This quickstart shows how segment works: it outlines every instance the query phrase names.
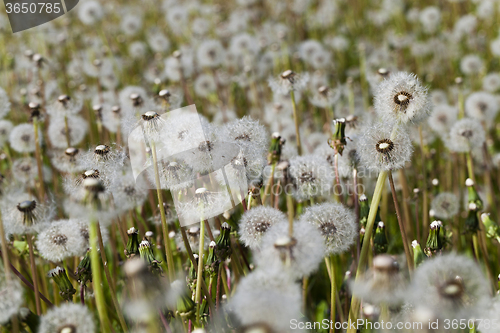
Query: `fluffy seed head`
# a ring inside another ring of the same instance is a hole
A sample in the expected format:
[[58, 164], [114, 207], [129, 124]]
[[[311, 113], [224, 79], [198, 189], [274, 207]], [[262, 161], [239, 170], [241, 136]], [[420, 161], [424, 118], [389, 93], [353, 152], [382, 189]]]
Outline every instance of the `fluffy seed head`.
[[458, 213], [459, 209], [459, 199], [455, 194], [447, 192], [443, 192], [439, 194], [432, 200], [431, 207], [434, 212], [434, 215], [440, 218], [444, 219], [448, 219], [454, 216]]
[[377, 113], [386, 123], [417, 123], [425, 119], [430, 114], [430, 104], [427, 93], [427, 89], [421, 85], [416, 75], [403, 72], [398, 72], [393, 74], [381, 82], [375, 94], [374, 107]]
[[379, 171], [386, 170], [395, 170], [403, 167], [410, 159], [413, 149], [409, 135], [406, 131], [398, 130], [393, 136], [391, 128], [387, 128], [384, 124], [378, 124], [365, 130], [358, 143], [358, 151], [360, 156], [361, 164], [369, 169]]
[[351, 210], [339, 203], [325, 203], [308, 207], [300, 217], [300, 223], [309, 223], [317, 227], [321, 233], [325, 241], [325, 256], [333, 254], [340, 254], [348, 250], [354, 243], [355, 238], [358, 233], [356, 227], [355, 216]]
[[239, 233], [241, 241], [252, 250], [260, 248], [262, 238], [270, 227], [279, 223], [287, 223], [287, 218], [284, 213], [271, 207], [263, 206], [259, 206], [246, 211], [242, 216], [239, 225]]
[[447, 146], [451, 151], [458, 152], [467, 152], [475, 148], [482, 146], [485, 141], [486, 134], [481, 124], [478, 120], [469, 118], [465, 118], [456, 122], [451, 129], [448, 140], [445, 142]]

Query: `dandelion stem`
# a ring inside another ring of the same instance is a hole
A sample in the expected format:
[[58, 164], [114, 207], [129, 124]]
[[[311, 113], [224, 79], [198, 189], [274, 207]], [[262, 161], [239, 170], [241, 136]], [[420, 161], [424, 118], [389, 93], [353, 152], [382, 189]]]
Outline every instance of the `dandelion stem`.
[[102, 286], [102, 275], [98, 251], [98, 230], [97, 232], [98, 224], [96, 221], [91, 221], [89, 227], [89, 241], [91, 249], [91, 265], [93, 284], [94, 291], [96, 304], [101, 325], [101, 332], [110, 332], [110, 325], [107, 313], [105, 298]]
[[33, 283], [34, 287], [35, 301], [37, 315], [41, 315], [41, 310], [40, 297], [39, 290], [38, 279], [35, 261], [32, 235], [27, 235], [26, 238], [28, 243], [29, 249], [30, 263]]
[[274, 179], [274, 175], [276, 166], [276, 162], [273, 162], [271, 168], [271, 173], [267, 181], [262, 199], [263, 206], [265, 204], [267, 196], [268, 196]]
[[39, 190], [40, 200], [43, 201], [45, 197], [44, 181], [43, 176], [43, 166], [41, 150], [40, 146], [39, 129], [39, 123], [37, 118], [35, 117], [33, 120], [34, 133], [35, 141], [35, 156], [37, 163], [38, 172], [39, 184]]
[[205, 228], [205, 224], [202, 218], [200, 225], [199, 249], [199, 258], [197, 270], [197, 279], [195, 293], [195, 302], [197, 307], [196, 310], [196, 316], [197, 322], [200, 322], [200, 318], [201, 294], [201, 280], [203, 280], [203, 269], [204, 263], [203, 258], [204, 248]]
[[159, 176], [158, 165], [156, 149], [154, 141], [151, 141], [151, 149], [152, 153], [155, 176], [156, 187], [161, 220], [162, 224], [163, 237], [164, 239], [166, 256], [167, 260], [167, 266], [169, 279], [172, 283], [175, 278], [175, 273], [174, 262], [172, 253], [170, 245], [169, 232], [168, 226], [166, 220], [163, 197], [161, 190], [160, 180]]
[[[358, 280], [365, 267], [368, 257], [371, 236], [373, 232], [374, 224], [378, 207], [382, 194], [385, 182], [387, 178], [387, 171], [381, 171], [378, 177], [370, 208], [365, 230], [365, 235], [361, 250], [360, 257], [357, 268], [356, 273], [356, 280]], [[360, 301], [361, 300], [354, 296], [353, 295], [351, 303], [351, 308], [349, 314], [349, 321], [355, 322], [357, 318], [359, 309]], [[347, 332], [350, 333], [355, 333], [357, 329], [349, 328]]]
[[111, 290], [111, 295], [112, 301], [114, 306], [121, 326], [125, 333], [128, 329], [125, 320], [121, 311], [121, 309], [116, 296], [116, 289], [108, 267], [107, 261], [104, 250], [104, 246], [101, 232], [99, 223], [97, 223], [97, 232], [99, 247], [101, 250], [100, 252], [106, 278], [109, 286]]
[[290, 93], [291, 101], [292, 103], [293, 115], [295, 126], [296, 135], [297, 147], [298, 155], [302, 155], [302, 148], [300, 135], [299, 128], [299, 121], [297, 112], [297, 108], [295, 99], [295, 95], [293, 90], [291, 90]]
[[[334, 257], [332, 254], [329, 259], [330, 261], [330, 275], [331, 289], [330, 298], [331, 306], [330, 317], [330, 321], [331, 323], [335, 323], [336, 315], [336, 302], [335, 298], [336, 292], [335, 271], [335, 264]], [[334, 326], [330, 324], [330, 333], [334, 332]]]
[[2, 254], [2, 257], [4, 265], [5, 277], [7, 281], [10, 281], [11, 277], [10, 265], [9, 254], [7, 244], [7, 240], [5, 236], [5, 232], [3, 224], [3, 219], [1, 215], [1, 210], [0, 213], [0, 238]]
[[400, 230], [408, 267], [410, 274], [413, 270], [413, 258], [409, 246], [406, 232], [404, 223], [402, 219], [396, 192], [392, 175], [392, 171], [388, 171], [388, 176], [390, 185], [396, 213], [397, 218]]

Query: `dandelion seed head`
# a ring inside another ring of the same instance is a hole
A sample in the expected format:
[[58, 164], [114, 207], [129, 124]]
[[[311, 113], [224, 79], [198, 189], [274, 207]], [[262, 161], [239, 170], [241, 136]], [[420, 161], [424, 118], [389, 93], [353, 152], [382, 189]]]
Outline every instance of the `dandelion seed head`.
[[441, 313], [444, 318], [456, 318], [463, 319], [474, 318], [480, 314], [489, 298], [489, 294], [488, 283], [476, 263], [469, 258], [455, 254], [446, 254], [428, 260], [418, 267], [414, 275], [411, 299], [415, 305], [422, 305], [432, 309]]
[[434, 215], [440, 218], [444, 219], [448, 219], [454, 216], [458, 213], [459, 209], [459, 201], [458, 197], [454, 194], [449, 192], [442, 192], [437, 195], [431, 202], [431, 207], [434, 212]]
[[352, 211], [340, 203], [324, 203], [311, 206], [306, 208], [304, 212], [298, 220], [302, 223], [309, 223], [317, 227], [325, 241], [325, 256], [333, 254], [339, 254], [345, 252], [354, 244], [355, 238], [358, 234], [356, 226], [355, 217]]
[[490, 93], [486, 92], [475, 92], [468, 96], [465, 102], [465, 112], [468, 117], [473, 118], [486, 123], [492, 123], [498, 112], [500, 107], [499, 103], [494, 95]]
[[472, 54], [463, 57], [460, 62], [460, 70], [466, 75], [473, 75], [480, 74], [484, 69], [484, 62], [478, 55]]
[[485, 141], [485, 132], [479, 121], [475, 119], [468, 118], [464, 118], [456, 122], [451, 129], [448, 139], [444, 141], [446, 145], [451, 151], [458, 152], [467, 152], [475, 148], [482, 146]]
[[3, 295], [0, 298], [0, 324], [6, 324], [11, 318], [13, 316], [18, 314], [20, 309], [24, 302], [23, 295], [23, 288], [18, 280], [10, 279], [9, 281], [6, 279], [3, 265], [0, 265], [0, 295]]
[[288, 224], [284, 223], [277, 223], [268, 229], [261, 242], [261, 251], [254, 254], [258, 268], [269, 269], [274, 268], [282, 270], [294, 278], [300, 278], [308, 275], [317, 269], [324, 255], [325, 251], [324, 241], [317, 241], [322, 239], [321, 233], [313, 224], [299, 222], [294, 224], [293, 235], [291, 239], [288, 234]]
[[422, 121], [427, 118], [430, 112], [430, 103], [428, 98], [427, 89], [419, 81], [416, 75], [403, 72], [397, 72], [392, 74], [380, 83], [375, 93], [374, 102], [374, 108], [378, 115], [382, 118], [384, 122], [389, 123], [399, 122], [404, 124], [409, 123], [417, 123]]
[[42, 333], [71, 333], [91, 333], [95, 332], [95, 326], [92, 314], [86, 306], [79, 304], [68, 303], [48, 310], [46, 314], [41, 317], [40, 321], [39, 332]]
[[[20, 153], [29, 153], [34, 152], [36, 148], [34, 128], [32, 124], [25, 123], [15, 126], [11, 131], [9, 137], [9, 141], [11, 148]], [[42, 137], [40, 129], [39, 132], [39, 138], [41, 142]]]
[[308, 155], [304, 156], [298, 156], [291, 159], [290, 162], [289, 172], [294, 184], [294, 188], [293, 195], [300, 200], [304, 200], [323, 195], [329, 192], [334, 178], [334, 173], [329, 164], [317, 155]]
[[284, 213], [272, 207], [259, 206], [246, 211], [242, 216], [239, 225], [239, 231], [240, 239], [243, 243], [246, 246], [253, 250], [260, 248], [262, 239], [263, 236], [272, 225], [279, 223], [287, 223], [287, 218]]
[[392, 129], [383, 124], [375, 124], [377, 125], [367, 128], [360, 138], [358, 145], [358, 150], [361, 164], [368, 169], [372, 170], [381, 171], [395, 170], [404, 167], [405, 163], [410, 160], [413, 149], [409, 136], [405, 131], [399, 130], [392, 136]]

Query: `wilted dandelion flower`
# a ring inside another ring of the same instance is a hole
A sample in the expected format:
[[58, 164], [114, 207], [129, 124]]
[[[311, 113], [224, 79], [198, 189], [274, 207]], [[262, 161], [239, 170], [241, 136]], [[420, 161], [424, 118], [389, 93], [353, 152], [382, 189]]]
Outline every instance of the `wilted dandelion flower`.
[[92, 314], [86, 306], [79, 304], [67, 303], [69, 304], [64, 304], [56, 308], [49, 309], [46, 314], [41, 317], [40, 320], [39, 333], [61, 333], [65, 332], [72, 333], [76, 332], [79, 333], [95, 333], [95, 326]]
[[294, 223], [292, 238], [289, 235], [289, 226], [285, 223], [278, 223], [273, 225], [266, 233], [263, 237], [261, 243], [261, 251], [254, 254], [256, 263], [259, 269], [270, 270], [276, 269], [281, 270], [293, 278], [301, 278], [310, 274], [317, 269], [324, 256], [325, 248], [322, 235], [318, 229], [309, 223], [300, 223]]
[[443, 135], [447, 135], [453, 125], [457, 121], [458, 115], [458, 110], [456, 107], [445, 104], [438, 104], [433, 107], [433, 111], [428, 119], [428, 123], [432, 130], [439, 134]]
[[373, 260], [373, 268], [357, 281], [351, 284], [353, 294], [365, 301], [371, 304], [378, 304], [393, 305], [400, 304], [406, 296], [406, 287], [407, 283], [400, 270], [398, 262], [392, 257], [388, 255], [378, 255]]
[[110, 146], [105, 144], [100, 144], [91, 149], [85, 153], [82, 158], [85, 169], [97, 169], [107, 174], [111, 174], [124, 165], [126, 157], [126, 153], [124, 149], [115, 145]]
[[444, 219], [448, 219], [454, 216], [458, 213], [459, 209], [459, 199], [455, 194], [447, 192], [442, 192], [437, 195], [432, 201], [431, 208], [434, 212], [435, 216]]
[[239, 223], [239, 231], [240, 239], [243, 243], [246, 246], [253, 250], [260, 249], [262, 238], [270, 227], [278, 223], [287, 224], [288, 222], [286, 215], [279, 210], [271, 207], [263, 206], [258, 206], [245, 212], [242, 216]]
[[500, 106], [497, 98], [493, 95], [487, 92], [475, 92], [468, 96], [465, 102], [465, 112], [467, 116], [489, 124], [493, 121], [497, 114]]
[[398, 130], [395, 135], [392, 135], [392, 129], [385, 124], [378, 124], [365, 130], [359, 141], [358, 147], [361, 163], [368, 169], [379, 171], [395, 170], [403, 167], [410, 160], [413, 149], [408, 133], [406, 131]]
[[444, 318], [455, 319], [462, 319], [477, 318], [483, 314], [482, 312], [490, 295], [489, 284], [481, 272], [481, 270], [474, 261], [464, 256], [460, 256], [456, 254], [445, 254], [428, 260], [418, 267], [414, 274], [411, 299], [415, 305], [421, 305], [432, 309], [442, 314]]
[[79, 6], [78, 7], [78, 18], [86, 25], [91, 25], [95, 24], [100, 21], [104, 14], [101, 4], [97, 1], [92, 0], [90, 1], [86, 1]]
[[306, 208], [304, 212], [299, 219], [300, 223], [310, 223], [319, 229], [325, 241], [325, 256], [333, 254], [340, 254], [347, 251], [354, 244], [356, 235], [358, 235], [354, 213], [350, 209], [339, 203], [325, 203], [312, 206]]
[[205, 188], [197, 188], [193, 193], [188, 195], [190, 199], [180, 202], [177, 208], [177, 213], [179, 216], [187, 221], [192, 221], [192, 223], [218, 215], [220, 210], [230, 204], [231, 200], [227, 191], [212, 191]]
[[50, 122], [48, 129], [48, 136], [51, 143], [53, 147], [58, 148], [67, 148], [66, 133], [66, 121], [67, 123], [67, 129], [69, 133], [69, 140], [71, 146], [75, 146], [79, 144], [85, 137], [87, 133], [88, 127], [87, 122], [83, 118], [79, 116], [73, 115], [74, 116], [69, 116], [65, 119], [61, 117], [53, 117]]
[[290, 162], [289, 172], [294, 184], [294, 188], [293, 195], [299, 200], [304, 200], [323, 195], [329, 192], [333, 183], [334, 178], [334, 174], [332, 169], [328, 163], [317, 155], [308, 155], [304, 156], [298, 156], [291, 159]]
[[[300, 320], [301, 316], [301, 293], [299, 285], [294, 282], [290, 277], [283, 273], [277, 273], [273, 275], [268, 274], [268, 272], [257, 269], [241, 280], [235, 293], [231, 298], [225, 309], [236, 316], [241, 325], [253, 325], [258, 324], [270, 327], [270, 332], [286, 332], [290, 331], [290, 320], [295, 319]], [[258, 332], [269, 332], [259, 329]]]
[[332, 107], [339, 100], [340, 96], [340, 90], [327, 87], [328, 86], [320, 86], [317, 90], [313, 91], [313, 95], [308, 99], [312, 104], [318, 107], [327, 108]]
[[224, 61], [225, 51], [223, 46], [221, 42], [217, 40], [205, 40], [200, 43], [197, 50], [197, 56], [198, 64], [202, 67], [216, 67], [220, 65]]
[[427, 88], [421, 85], [416, 75], [403, 72], [397, 72], [390, 75], [380, 83], [375, 93], [374, 102], [374, 108], [378, 115], [387, 123], [392, 123], [396, 122], [405, 124], [410, 123], [417, 123], [425, 119], [430, 114], [430, 105], [427, 93]]
[[50, 155], [51, 157], [51, 162], [54, 168], [61, 172], [68, 173], [75, 173], [83, 171], [84, 169], [82, 165], [82, 155], [78, 148], [70, 147], [63, 150], [52, 151]]
[[55, 206], [53, 202], [41, 203], [35, 200], [34, 201], [30, 195], [22, 194], [14, 195], [14, 196], [7, 199], [2, 205], [2, 215], [4, 220], [6, 232], [8, 234], [16, 234], [20, 235], [36, 233], [45, 229], [50, 221], [54, 218], [56, 211]]
[[24, 302], [23, 295], [23, 289], [18, 279], [12, 279], [9, 281], [6, 279], [4, 270], [3, 265], [0, 265], [0, 324], [6, 324], [10, 320], [12, 316], [17, 315], [20, 309]]
[[309, 79], [308, 73], [300, 74], [294, 72], [290, 70], [287, 70], [282, 73], [276, 78], [270, 78], [268, 81], [270, 87], [274, 93], [278, 93], [283, 95], [287, 95], [291, 91], [300, 91], [304, 90]]
[[480, 74], [484, 69], [484, 64], [482, 59], [477, 55], [471, 54], [472, 55], [467, 55], [462, 58], [460, 62], [460, 69], [463, 73], [467, 75], [471, 75]]
[[10, 102], [7, 94], [4, 89], [0, 87], [0, 119], [4, 117], [9, 113], [11, 105], [11, 102]]
[[[198, 253], [199, 251], [200, 232], [200, 228], [197, 226], [193, 226], [191, 227], [186, 229], [186, 235], [188, 239], [192, 252]], [[176, 235], [176, 243], [180, 251], [185, 252], [186, 252], [185, 244], [184, 243], [182, 237], [180, 233]], [[205, 247], [205, 251], [208, 247], [210, 242], [210, 240], [206, 234], [205, 237], [204, 243]]]
[[42, 257], [53, 262], [59, 262], [66, 258], [74, 256], [79, 256], [86, 252], [88, 245], [82, 238], [80, 231], [75, 225], [68, 220], [60, 220], [51, 223], [49, 227], [38, 234], [36, 243], [36, 247]]
[[464, 118], [456, 122], [451, 129], [448, 140], [445, 142], [447, 146], [451, 151], [458, 152], [468, 152], [474, 148], [481, 147], [485, 141], [485, 132], [479, 121], [475, 119], [468, 118]]
[[52, 121], [56, 117], [60, 117], [65, 116], [74, 115], [80, 112], [83, 106], [83, 101], [79, 98], [72, 98], [67, 95], [60, 95], [57, 100], [50, 105], [47, 109], [47, 113], [52, 117]]
[[[11, 148], [20, 153], [29, 153], [34, 152], [36, 148], [35, 141], [35, 134], [33, 124], [24, 123], [14, 127], [11, 131], [9, 137], [9, 141]], [[40, 144], [42, 137], [41, 132], [39, 129], [39, 134]]]

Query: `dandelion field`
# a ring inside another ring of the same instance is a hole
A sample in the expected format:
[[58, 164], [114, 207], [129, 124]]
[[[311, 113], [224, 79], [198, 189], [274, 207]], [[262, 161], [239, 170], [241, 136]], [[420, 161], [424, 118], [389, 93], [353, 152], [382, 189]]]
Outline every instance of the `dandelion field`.
[[119, 332], [227, 333], [344, 332], [500, 332], [500, 114], [500, 3], [495, 0], [460, 1], [347, 0], [119, 1], [82, 0], [69, 13], [40, 26], [13, 34], [5, 11], [0, 13], [0, 332], [62, 333]]

